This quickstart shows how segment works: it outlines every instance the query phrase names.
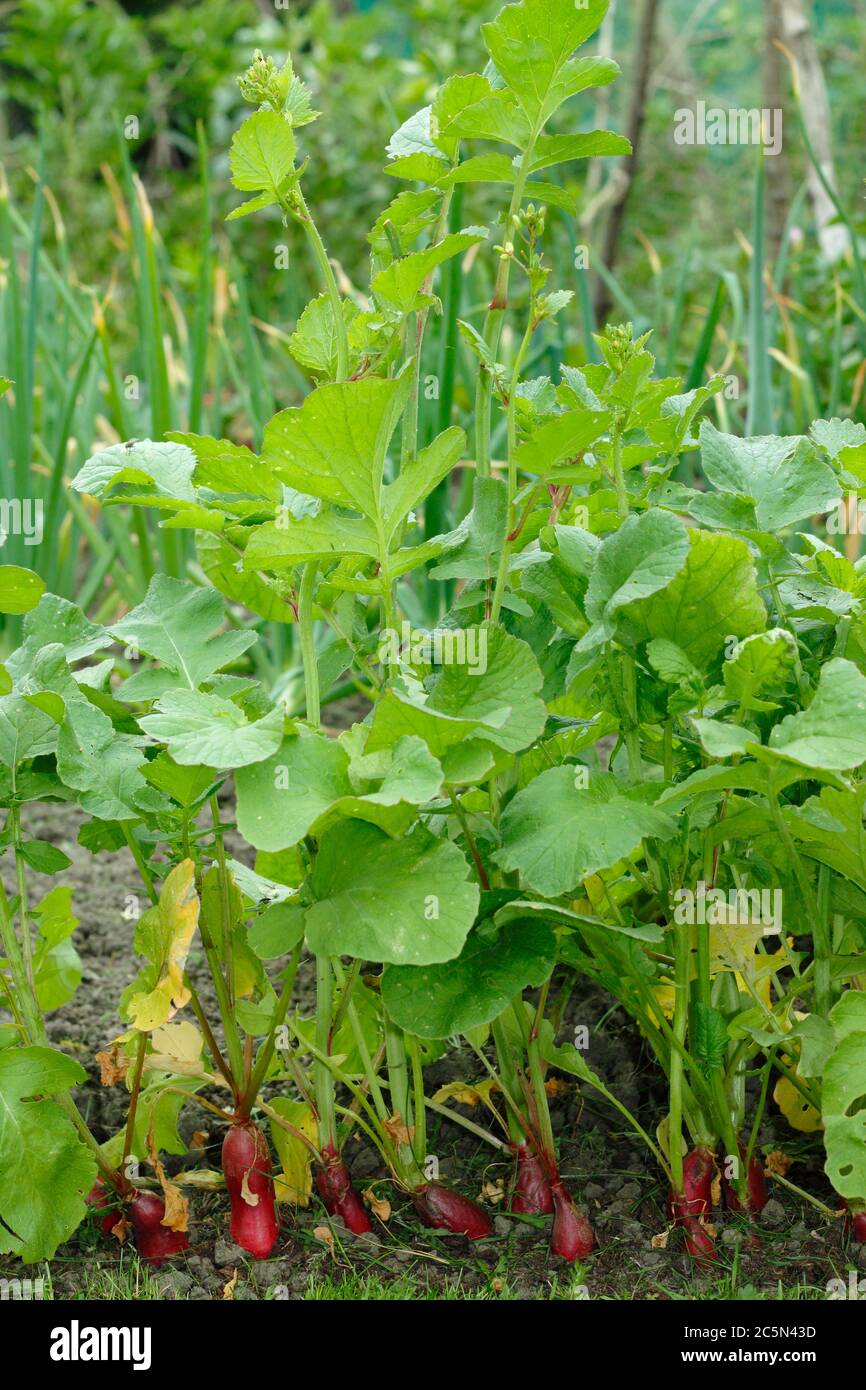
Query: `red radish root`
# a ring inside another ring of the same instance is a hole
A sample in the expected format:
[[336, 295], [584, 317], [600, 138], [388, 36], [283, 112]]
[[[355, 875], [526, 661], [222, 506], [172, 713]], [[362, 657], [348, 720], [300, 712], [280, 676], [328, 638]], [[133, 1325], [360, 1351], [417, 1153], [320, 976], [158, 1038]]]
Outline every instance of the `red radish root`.
[[430, 1183], [416, 1190], [414, 1197], [416, 1212], [425, 1224], [436, 1229], [444, 1229], [456, 1234], [463, 1234], [474, 1240], [484, 1239], [493, 1232], [493, 1224], [486, 1212], [474, 1201], [438, 1183]]
[[594, 1233], [585, 1215], [575, 1204], [571, 1195], [558, 1175], [550, 1182], [550, 1187], [554, 1209], [554, 1219], [550, 1245], [551, 1253], [569, 1261], [580, 1259], [588, 1255], [595, 1246]]
[[845, 1219], [845, 1230], [856, 1242], [866, 1244], [866, 1208], [853, 1210], [849, 1204]]
[[669, 1219], [684, 1229], [686, 1249], [689, 1254], [698, 1259], [711, 1261], [717, 1257], [713, 1237], [703, 1224], [703, 1219], [709, 1216], [712, 1202], [711, 1189], [715, 1165], [712, 1153], [706, 1147], [700, 1146], [686, 1154], [683, 1165], [683, 1193], [676, 1193], [670, 1189], [667, 1206]]
[[351, 1232], [358, 1235], [372, 1231], [372, 1224], [359, 1195], [353, 1187], [349, 1168], [338, 1152], [331, 1146], [322, 1151], [326, 1162], [317, 1175], [317, 1188], [329, 1215], [340, 1217]]
[[105, 1235], [110, 1235], [121, 1216], [120, 1200], [117, 1193], [108, 1188], [100, 1177], [85, 1198], [86, 1205], [92, 1207], [97, 1214], [101, 1232]]
[[[753, 1219], [762, 1211], [769, 1198], [769, 1194], [763, 1168], [753, 1153], [749, 1166], [746, 1181], [747, 1192], [745, 1203], [741, 1200], [734, 1185], [723, 1173], [722, 1186], [727, 1208], [734, 1213], [746, 1215]], [[741, 1157], [745, 1158], [745, 1150], [741, 1148]]]
[[554, 1212], [554, 1201], [550, 1184], [544, 1164], [526, 1143], [512, 1146], [516, 1159], [516, 1182], [510, 1205], [510, 1211], [517, 1214], [544, 1215]]
[[189, 1248], [187, 1233], [170, 1229], [162, 1224], [166, 1212], [163, 1198], [152, 1192], [140, 1192], [129, 1205], [129, 1216], [132, 1224], [136, 1248], [142, 1260], [155, 1267], [161, 1266], [166, 1259]]
[[278, 1230], [270, 1153], [266, 1139], [256, 1125], [248, 1121], [233, 1126], [225, 1136], [222, 1151], [222, 1167], [231, 1203], [230, 1232], [235, 1243], [258, 1259], [268, 1258], [277, 1238]]

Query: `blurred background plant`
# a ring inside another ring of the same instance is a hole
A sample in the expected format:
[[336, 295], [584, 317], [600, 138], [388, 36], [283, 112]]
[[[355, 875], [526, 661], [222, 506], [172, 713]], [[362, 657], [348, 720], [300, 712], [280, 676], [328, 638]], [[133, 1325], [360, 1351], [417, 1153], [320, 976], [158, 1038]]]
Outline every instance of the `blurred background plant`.
[[[500, 0], [294, 0], [216, 0], [194, 5], [108, 0], [6, 0], [1, 4], [0, 371], [16, 383], [0, 405], [1, 495], [43, 499], [46, 533], [36, 566], [47, 583], [102, 618], [137, 599], [154, 568], [204, 575], [177, 536], [134, 512], [98, 511], [65, 486], [85, 457], [106, 444], [188, 427], [256, 445], [269, 414], [299, 399], [309, 385], [287, 349], [300, 310], [319, 287], [305, 251], [273, 215], [225, 225], [231, 206], [226, 149], [244, 106], [234, 78], [256, 50], [291, 53], [323, 116], [305, 137], [307, 193], [345, 290], [364, 296], [369, 272], [368, 231], [376, 212], [398, 189], [382, 171], [388, 139], [450, 73], [472, 71], [480, 60], [479, 24], [500, 9]], [[614, 0], [598, 42], [623, 64], [624, 79], [585, 104], [586, 124], [629, 132], [637, 149], [633, 158], [566, 166], [578, 215], [552, 208], [547, 231], [556, 286], [577, 293], [571, 308], [540, 335], [536, 370], [557, 377], [557, 363], [594, 357], [592, 330], [609, 315], [653, 330], [660, 365], [693, 386], [720, 371], [730, 382], [714, 404], [721, 428], [799, 433], [816, 415], [862, 417], [866, 358], [862, 73], [866, 50], [861, 0]], [[432, 373], [443, 363], [443, 344], [456, 343], [453, 375], [422, 421], [422, 436], [471, 416], [473, 363], [454, 329], [458, 317], [477, 322], [490, 295], [489, 257], [469, 255], [438, 284], [445, 312], [432, 321], [424, 350]], [[752, 147], [677, 145], [674, 113], [700, 101], [713, 108], [785, 108], [783, 153], [767, 159]], [[463, 222], [496, 222], [496, 191], [456, 210]], [[34, 564], [23, 537], [11, 535], [3, 559]], [[284, 634], [268, 645], [277, 671], [291, 658]], [[461, 517], [467, 490], [448, 497], [447, 525]]]

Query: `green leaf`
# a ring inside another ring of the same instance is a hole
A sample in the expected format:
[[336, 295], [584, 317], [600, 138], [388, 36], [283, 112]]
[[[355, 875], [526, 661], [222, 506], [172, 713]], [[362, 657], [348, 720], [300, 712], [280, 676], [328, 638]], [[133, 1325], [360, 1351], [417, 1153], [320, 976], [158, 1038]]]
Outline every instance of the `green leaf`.
[[485, 78], [475, 74], [453, 77], [440, 89], [434, 102], [431, 124], [439, 144], [462, 139], [483, 139], [509, 144], [520, 150], [526, 149], [531, 133], [530, 124], [511, 93], [503, 89], [493, 89]]
[[26, 1263], [52, 1258], [58, 1246], [70, 1237], [85, 1216], [85, 1198], [96, 1178], [96, 1166], [64, 1111], [51, 1097], [87, 1080], [81, 1065], [49, 1047], [25, 1047], [7, 1047], [0, 1055], [0, 1249], [18, 1256]]
[[406, 1031], [425, 1038], [446, 1038], [485, 1024], [497, 1017], [524, 988], [540, 986], [550, 974], [556, 959], [556, 938], [548, 925], [523, 919], [509, 923], [500, 930], [492, 930], [488, 924], [471, 932], [460, 955], [446, 964], [418, 967], [389, 965], [382, 977], [382, 999], [391, 1018]]
[[122, 485], [127, 485], [139, 500], [148, 501], [148, 493], [155, 500], [195, 502], [192, 476], [196, 460], [191, 450], [184, 445], [143, 440], [126, 442], [104, 449], [87, 460], [71, 483], [77, 491], [99, 497], [114, 492]]
[[366, 517], [350, 517], [328, 506], [315, 515], [295, 519], [288, 517], [261, 525], [253, 531], [244, 553], [244, 570], [259, 570], [276, 571], [293, 568], [310, 560], [325, 561], [351, 556], [380, 559], [380, 545], [376, 529]]
[[612, 774], [592, 774], [586, 787], [576, 785], [577, 774], [586, 770], [565, 765], [544, 771], [510, 801], [503, 814], [501, 824], [502, 848], [493, 856], [507, 872], [518, 871], [530, 888], [551, 898], [573, 891], [588, 875], [610, 867], [637, 849], [645, 837], [672, 838], [676, 832], [675, 823], [667, 813], [648, 803], [652, 788], [623, 789]]
[[193, 477], [196, 486], [227, 496], [241, 496], [277, 502], [281, 499], [281, 489], [267, 468], [249, 448], [226, 440], [186, 433], [173, 432], [167, 437], [172, 441], [189, 449], [196, 459]]
[[[507, 156], [499, 154], [484, 154], [468, 158], [458, 165], [448, 177], [448, 182], [452, 184], [487, 183], [514, 185], [518, 177], [518, 165]], [[560, 208], [573, 215], [575, 210], [575, 200], [572, 194], [559, 185], [543, 181], [533, 181], [526, 184], [524, 191], [525, 198]]]
[[785, 718], [772, 729], [768, 746], [774, 753], [812, 768], [840, 771], [852, 770], [866, 761], [866, 678], [852, 662], [836, 657], [822, 668], [816, 693], [809, 708]]
[[866, 1033], [866, 991], [852, 989], [843, 994], [830, 1011], [829, 1018], [836, 1038], [840, 1041], [853, 1033]]
[[825, 1170], [836, 1191], [844, 1198], [862, 1200], [866, 1187], [866, 1031], [858, 1031], [845, 1036], [825, 1064], [822, 1082], [822, 1107], [826, 1155]]
[[722, 668], [726, 692], [745, 710], [760, 711], [775, 708], [774, 703], [757, 698], [758, 692], [770, 690], [777, 694], [781, 694], [795, 667], [798, 655], [796, 638], [788, 630], [776, 628], [747, 638], [738, 644]]
[[314, 900], [306, 915], [306, 935], [312, 951], [401, 965], [425, 965], [451, 960], [458, 956], [477, 913], [479, 890], [469, 877], [469, 866], [459, 847], [447, 840], [438, 840], [420, 825], [398, 842], [374, 826], [347, 820], [327, 831], [322, 839], [310, 883]]
[[693, 722], [703, 747], [710, 757], [722, 759], [734, 756], [746, 755], [752, 746], [759, 742], [751, 731], [740, 726], [708, 718], [694, 718]]
[[545, 478], [554, 473], [558, 466], [572, 462], [596, 441], [607, 429], [611, 420], [610, 413], [589, 411], [581, 409], [555, 416], [544, 423], [519, 445], [515, 453], [516, 464], [521, 471]]
[[196, 551], [201, 566], [209, 581], [220, 594], [234, 602], [240, 604], [267, 620], [291, 624], [296, 620], [290, 604], [282, 598], [275, 588], [258, 575], [250, 572], [241, 572], [238, 567], [238, 556], [236, 550], [219, 536], [200, 532], [196, 538]]
[[294, 173], [296, 142], [291, 125], [275, 111], [264, 110], [255, 113], [242, 124], [233, 137], [229, 157], [233, 185], [239, 190], [257, 192], [261, 190], [276, 199]]
[[79, 923], [71, 908], [72, 892], [71, 888], [57, 886], [51, 890], [31, 912], [39, 927], [34, 956], [34, 980], [39, 1007], [45, 1012], [59, 1008], [74, 996], [82, 977], [82, 963], [70, 938]]
[[390, 262], [393, 258], [392, 238], [396, 237], [402, 254], [407, 252], [414, 244], [422, 232], [434, 226], [438, 219], [440, 194], [434, 189], [419, 191], [404, 190], [397, 195], [378, 216], [367, 238], [371, 246], [375, 265]]
[[0, 613], [11, 614], [21, 614], [29, 612], [36, 606], [45, 590], [44, 581], [32, 571], [15, 565], [2, 565], [0, 569]]
[[279, 747], [283, 736], [284, 712], [278, 707], [259, 720], [250, 723], [241, 709], [229, 700], [192, 690], [173, 690], [160, 697], [156, 704], [156, 712], [143, 717], [139, 722], [143, 730], [157, 740], [166, 742], [171, 757], [182, 766], [202, 764], [219, 769], [235, 769], [269, 758]]
[[463, 430], [455, 426], [446, 430], [404, 465], [395, 481], [384, 487], [382, 495], [382, 512], [386, 524], [385, 532], [389, 546], [399, 526], [408, 516], [450, 472], [461, 456], [466, 446], [466, 436]]
[[36, 705], [31, 697], [8, 694], [0, 698], [0, 764], [13, 768], [23, 760], [54, 751], [58, 736], [58, 726], [54, 718]]
[[23, 627], [24, 642], [7, 660], [8, 671], [17, 679], [30, 672], [34, 661], [48, 644], [62, 646], [66, 660], [70, 664], [110, 646], [113, 638], [107, 629], [90, 621], [77, 605], [53, 594], [44, 594], [36, 606], [25, 617]]
[[53, 875], [70, 866], [72, 862], [67, 855], [56, 846], [46, 841], [36, 840], [21, 841], [18, 847], [21, 855], [30, 866], [37, 872], [48, 875]]
[[301, 728], [296, 735], [285, 737], [275, 755], [251, 767], [239, 769], [235, 779], [238, 801], [238, 827], [246, 839], [258, 849], [273, 852], [293, 846], [309, 834], [317, 838], [337, 819], [349, 817], [370, 821], [392, 834], [402, 834], [416, 815], [415, 807], [435, 797], [442, 786], [442, 769], [419, 738], [400, 738], [378, 768], [370, 768], [363, 791], [343, 743]]
[[140, 770], [145, 757], [137, 739], [118, 734], [109, 718], [85, 699], [68, 702], [65, 719], [57, 739], [57, 771], [64, 784], [78, 792], [81, 808], [102, 821], [140, 819], [146, 811], [160, 809], [162, 800], [156, 791], [148, 786]]
[[434, 245], [408, 255], [396, 261], [373, 277], [371, 285], [372, 292], [404, 316], [420, 307], [419, 295], [425, 282], [438, 266], [453, 257], [486, 240], [488, 233], [486, 228], [472, 228], [456, 233], [451, 233]]
[[763, 530], [775, 532], [798, 521], [827, 510], [841, 495], [839, 484], [831, 468], [821, 460], [813, 446], [799, 436], [787, 437], [768, 436], [743, 439], [719, 432], [707, 419], [701, 425], [702, 470], [709, 481], [721, 491], [750, 501], [754, 504], [757, 527]]
[[263, 454], [264, 461], [280, 478], [299, 491], [357, 510], [374, 522], [380, 516], [382, 480], [388, 445], [411, 389], [411, 377], [405, 373], [397, 379], [364, 378], [358, 381], [323, 385], [306, 397], [302, 406], [283, 411], [274, 417], [266, 427]]
[[647, 643], [647, 657], [652, 667], [664, 682], [694, 692], [700, 691], [703, 686], [703, 680], [700, 672], [677, 644], [664, 638], [659, 638]]
[[206, 793], [214, 790], [218, 779], [214, 770], [206, 766], [198, 765], [180, 766], [166, 752], [162, 750], [156, 758], [144, 765], [143, 773], [148, 783], [167, 794], [187, 811], [203, 800]]
[[444, 666], [434, 679], [427, 705], [428, 709], [453, 717], [478, 722], [477, 736], [507, 751], [517, 752], [530, 745], [543, 731], [546, 720], [546, 707], [540, 696], [543, 680], [542, 673], [529, 644], [495, 627], [476, 629], [479, 641], [479, 663], [453, 662]]
[[699, 1001], [695, 1004], [695, 1036], [693, 1042], [694, 1054], [706, 1072], [722, 1067], [726, 1057], [729, 1038], [727, 1025], [724, 1016], [716, 1009]]
[[441, 668], [434, 678], [429, 696], [421, 689], [401, 691], [391, 687], [377, 703], [367, 748], [371, 752], [394, 745], [403, 735], [418, 735], [437, 758], [469, 736], [513, 752], [528, 746], [540, 735], [546, 720], [546, 708], [539, 695], [544, 679], [529, 645], [501, 629], [484, 627], [466, 631], [478, 634], [480, 662], [454, 662]]
[[836, 460], [841, 460], [844, 451], [861, 448], [866, 442], [866, 427], [862, 422], [835, 417], [830, 420], [816, 420], [810, 428], [810, 434], [815, 443]]
[[621, 612], [620, 621], [628, 635], [636, 642], [662, 637], [675, 642], [700, 669], [705, 670], [718, 658], [728, 637], [742, 639], [766, 628], [766, 612], [758, 590], [755, 568], [748, 546], [739, 537], [692, 531], [689, 536], [690, 546], [685, 565], [667, 587], [652, 595], [631, 604]]
[[[296, 361], [314, 377], [333, 381], [337, 374], [338, 356], [338, 339], [332, 303], [329, 296], [324, 293], [307, 304], [298, 321], [289, 343], [289, 348]], [[358, 314], [356, 306], [349, 300], [343, 300], [342, 305], [343, 320], [346, 328]]]
[[602, 59], [577, 60], [571, 56], [599, 27], [607, 10], [607, 0], [589, 0], [577, 6], [573, 0], [522, 0], [521, 4], [508, 4], [492, 22], [481, 26], [484, 42], [498, 73], [513, 93], [531, 123], [538, 129], [567, 98], [589, 86], [611, 81], [618, 72], [616, 65]]
[[866, 785], [861, 784], [853, 791], [824, 786], [818, 797], [811, 797], [801, 806], [786, 806], [784, 813], [789, 829], [806, 855], [829, 866], [837, 873], [866, 889], [866, 828], [864, 824], [864, 808], [866, 804]]
[[304, 936], [305, 909], [290, 901], [273, 903], [261, 913], [250, 926], [247, 937], [250, 948], [261, 960], [273, 960], [290, 953]]
[[446, 155], [436, 146], [431, 131], [432, 106], [426, 106], [413, 114], [401, 125], [391, 138], [387, 147], [387, 154], [391, 160], [396, 161], [419, 155], [442, 165], [446, 164]]
[[651, 510], [636, 516], [629, 516], [614, 534], [604, 540], [596, 553], [585, 602], [587, 617], [595, 624], [579, 645], [581, 650], [593, 649], [614, 634], [618, 613], [633, 601], [647, 598], [667, 588], [675, 577], [683, 571], [689, 552], [688, 532], [682, 522], [670, 513], [660, 510]]
[[489, 579], [496, 571], [496, 560], [505, 540], [507, 528], [508, 494], [507, 486], [503, 480], [492, 478], [475, 478], [473, 486], [473, 508], [453, 532], [442, 538], [448, 554], [430, 571], [433, 578]]
[[[255, 634], [248, 631], [234, 631], [211, 637], [215, 629], [225, 622], [224, 606], [218, 593], [159, 574], [152, 579], [143, 602], [110, 629], [115, 639], [159, 661], [171, 678], [161, 684], [163, 690], [179, 686], [195, 690], [221, 668], [245, 652], [255, 641]], [[136, 698], [138, 675], [125, 683], [124, 697]], [[145, 699], [155, 692], [151, 685]]]
[[536, 143], [530, 168], [532, 173], [560, 164], [586, 158], [604, 156], [624, 156], [631, 153], [631, 143], [626, 137], [606, 130], [597, 130], [585, 134], [541, 136]]
[[297, 844], [334, 801], [353, 792], [348, 776], [348, 756], [340, 743], [322, 734], [299, 730], [297, 734], [287, 736], [267, 759], [238, 771], [236, 778], [238, 829], [254, 848], [275, 851]]
[[271, 192], [267, 191], [261, 193], [230, 211], [225, 218], [227, 222], [235, 221], [255, 213], [276, 204], [276, 198]]

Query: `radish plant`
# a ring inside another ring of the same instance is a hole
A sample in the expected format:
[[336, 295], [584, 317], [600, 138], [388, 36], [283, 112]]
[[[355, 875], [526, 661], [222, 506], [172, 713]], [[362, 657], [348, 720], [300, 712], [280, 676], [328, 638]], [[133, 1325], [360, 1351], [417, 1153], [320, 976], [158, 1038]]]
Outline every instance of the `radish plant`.
[[[649, 337], [617, 324], [596, 337], [600, 362], [531, 376], [534, 348], [572, 299], [552, 283], [544, 252], [548, 220], [573, 202], [557, 171], [576, 159], [628, 152], [613, 132], [567, 133], [569, 100], [617, 76], [608, 58], [574, 56], [605, 15], [602, 0], [520, 0], [483, 27], [485, 72], [450, 78], [390, 142], [388, 174], [407, 183], [373, 224], [369, 293], [343, 285], [303, 190], [303, 128], [317, 117], [301, 77], [259, 54], [240, 84], [255, 110], [236, 132], [230, 155], [233, 184], [247, 196], [232, 219], [273, 209], [317, 268], [323, 292], [299, 315], [290, 351], [314, 384], [306, 397], [265, 424], [261, 451], [189, 432], [108, 447], [85, 462], [74, 488], [109, 505], [156, 509], [165, 531], [193, 531], [204, 586], [158, 573], [140, 604], [105, 628], [15, 571], [5, 582], [23, 617], [23, 642], [4, 668], [0, 734], [9, 767], [5, 845], [18, 870], [51, 858], [26, 840], [21, 812], [28, 799], [74, 800], [88, 817], [80, 838], [95, 853], [128, 848], [151, 904], [134, 931], [141, 972], [119, 1003], [126, 1026], [111, 1061], [130, 1089], [126, 1128], [99, 1150], [65, 1094], [82, 1074], [44, 1042], [39, 966], [65, 940], [48, 899], [36, 937], [24, 887], [3, 903], [4, 981], [16, 1032], [0, 1052], [0, 1080], [14, 1105], [39, 1094], [77, 1159], [65, 1217], [20, 1251], [37, 1259], [72, 1230], [100, 1166], [99, 1211], [112, 1184], [145, 1252], [161, 1260], [185, 1226], [185, 1202], [159, 1157], [184, 1151], [176, 1126], [183, 1105], [201, 1106], [227, 1125], [221, 1157], [234, 1238], [255, 1257], [269, 1255], [280, 1233], [275, 1199], [320, 1200], [356, 1233], [372, 1226], [344, 1156], [349, 1135], [366, 1137], [425, 1225], [477, 1239], [491, 1234], [490, 1216], [473, 1197], [440, 1184], [427, 1147], [430, 1115], [456, 1122], [515, 1158], [511, 1212], [551, 1217], [551, 1253], [570, 1261], [589, 1256], [595, 1236], [561, 1176], [546, 1083], [557, 1070], [596, 1090], [648, 1145], [670, 1185], [669, 1215], [697, 1259], [713, 1258], [712, 1206], [722, 1192], [732, 1213], [756, 1217], [766, 1197], [758, 1130], [770, 1097], [799, 1126], [823, 1124], [828, 1173], [860, 1233], [866, 1201], [861, 1102], [866, 865], [862, 843], [866, 639], [863, 572], [823, 538], [813, 520], [866, 488], [866, 430], [845, 421], [817, 421], [807, 436], [734, 438], [700, 418], [722, 380], [684, 392], [677, 378], [657, 378]], [[574, 975], [589, 976], [629, 1014], [668, 1082], [668, 1110], [654, 1135], [621, 1104], [563, 1028]], [[424, 343], [440, 276], [466, 256], [490, 258], [493, 295], [483, 314], [459, 324], [459, 342], [476, 384], [472, 434], [426, 414]], [[249, 615], [296, 627], [304, 668], [304, 714], [298, 718], [252, 675]], [[500, 1133], [488, 1133], [427, 1084], [424, 1069], [458, 1036], [476, 1059]], [[321, 726], [322, 691], [348, 671], [370, 709], [338, 737]], [[481, 184], [505, 189], [498, 225], [454, 225], [454, 207]], [[459, 478], [472, 504], [452, 531], [427, 524]], [[315, 960], [315, 1017], [292, 1005], [303, 951]], [[210, 1017], [190, 975], [192, 945], [202, 950], [217, 1006]], [[164, 1195], [142, 1194], [127, 1175], [131, 1155], [148, 1158]], [[415, 625], [434, 589], [441, 618], [433, 630]], [[256, 852], [254, 869], [229, 854], [230, 832]], [[684, 455], [699, 458], [700, 487], [679, 480]]]

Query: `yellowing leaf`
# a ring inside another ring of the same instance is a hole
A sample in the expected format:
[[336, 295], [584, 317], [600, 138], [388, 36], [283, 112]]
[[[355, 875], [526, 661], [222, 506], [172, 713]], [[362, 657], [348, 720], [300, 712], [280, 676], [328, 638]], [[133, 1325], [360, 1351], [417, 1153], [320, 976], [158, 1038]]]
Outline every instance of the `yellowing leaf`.
[[149, 989], [133, 993], [127, 1002], [127, 1012], [135, 1028], [141, 1031], [150, 1031], [169, 1021], [188, 1001], [190, 996], [183, 979], [185, 962], [198, 921], [199, 901], [195, 889], [193, 860], [186, 859], [173, 869], [164, 882], [158, 903], [141, 918], [136, 934], [136, 945], [152, 964], [142, 973], [141, 982], [154, 980]]
[[204, 1191], [221, 1191], [225, 1186], [225, 1180], [221, 1171], [208, 1169], [189, 1169], [181, 1172], [175, 1177], [178, 1185]]
[[144, 1071], [167, 1071], [180, 1075], [196, 1075], [202, 1072], [202, 1035], [194, 1024], [187, 1022], [164, 1024], [153, 1031], [152, 1040], [155, 1051], [147, 1055], [144, 1064]]
[[768, 1175], [776, 1174], [785, 1176], [794, 1162], [793, 1158], [780, 1151], [771, 1151], [765, 1158], [764, 1172]]
[[414, 1135], [414, 1127], [407, 1127], [401, 1113], [397, 1112], [384, 1122], [384, 1127], [391, 1138], [397, 1145], [411, 1145]]
[[601, 876], [594, 874], [584, 879], [583, 886], [591, 908], [597, 908], [605, 899], [607, 895], [606, 886]]
[[165, 1024], [155, 1029], [151, 1039], [154, 1049], [175, 1062], [198, 1062], [201, 1056], [203, 1037], [194, 1023], [186, 1022]]
[[460, 1104], [473, 1107], [480, 1103], [485, 1105], [495, 1116], [498, 1112], [492, 1101], [492, 1091], [497, 1088], [494, 1080], [490, 1078], [471, 1083], [459, 1081], [448, 1083], [437, 1090], [433, 1097], [433, 1101], [440, 1104], [448, 1100], [453, 1100]]
[[[270, 1132], [283, 1170], [274, 1174], [276, 1201], [300, 1207], [308, 1207], [312, 1190], [312, 1149], [293, 1133], [271, 1119]], [[318, 1128], [315, 1116], [308, 1104], [283, 1097], [275, 1097], [271, 1107], [297, 1131], [315, 1143], [318, 1138]]]
[[791, 1127], [799, 1132], [812, 1133], [823, 1128], [820, 1113], [808, 1103], [787, 1077], [782, 1077], [777, 1081], [774, 1091], [774, 1099]]
[[757, 946], [765, 932], [765, 925], [740, 918], [718, 903], [715, 907], [715, 915], [728, 918], [709, 923], [710, 967], [713, 973], [728, 970], [748, 974], [754, 968]]
[[314, 1237], [327, 1246], [332, 1253], [334, 1248], [334, 1239], [333, 1232], [327, 1226], [316, 1226], [313, 1232]]
[[123, 1080], [129, 1067], [129, 1058], [116, 1042], [106, 1051], [98, 1052], [95, 1057], [100, 1066], [100, 1084], [104, 1086], [111, 1086]]
[[392, 1208], [390, 1202], [385, 1198], [380, 1198], [372, 1187], [364, 1190], [362, 1194], [364, 1199], [370, 1207], [374, 1215], [378, 1217], [381, 1221], [386, 1222], [390, 1219], [392, 1212]]
[[234, 1290], [238, 1281], [238, 1271], [235, 1269], [230, 1280], [223, 1286], [222, 1296], [224, 1300], [233, 1300], [234, 1296]]
[[572, 1088], [572, 1084], [558, 1077], [549, 1077], [544, 1083], [544, 1089], [549, 1098], [554, 1099], [569, 1092]]
[[492, 1205], [496, 1205], [502, 1202], [505, 1196], [505, 1187], [503, 1179], [498, 1179], [493, 1182], [485, 1182], [479, 1195], [479, 1200], [490, 1203]]
[[653, 987], [653, 994], [661, 1007], [665, 1016], [669, 1019], [673, 1018], [675, 1001], [675, 986], [670, 982], [665, 980]]
[[150, 1132], [147, 1139], [149, 1159], [154, 1169], [163, 1193], [165, 1213], [160, 1224], [173, 1231], [187, 1232], [189, 1223], [189, 1203], [177, 1184], [170, 1181], [160, 1160], [152, 1132]]

